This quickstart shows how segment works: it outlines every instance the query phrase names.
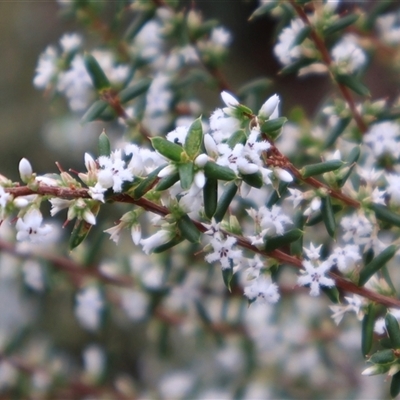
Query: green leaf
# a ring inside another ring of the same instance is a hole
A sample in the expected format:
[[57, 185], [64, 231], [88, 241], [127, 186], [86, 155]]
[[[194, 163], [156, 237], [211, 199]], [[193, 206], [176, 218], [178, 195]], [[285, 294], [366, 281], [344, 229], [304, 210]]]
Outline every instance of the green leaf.
[[299, 229], [292, 229], [280, 236], [270, 237], [269, 236], [266, 240], [265, 249], [266, 252], [270, 252], [274, 250], [283, 246], [285, 246], [299, 239], [303, 236], [303, 232]]
[[111, 87], [110, 83], [104, 72], [100, 66], [95, 58], [89, 53], [84, 53], [84, 61], [86, 69], [91, 78], [93, 85], [98, 92], [102, 91]]
[[134, 189], [133, 194], [134, 199], [138, 199], [145, 195], [154, 185], [158, 178], [158, 174], [165, 166], [165, 165], [159, 167], [153, 171]]
[[[70, 237], [69, 244], [69, 249], [72, 250], [78, 246], [85, 240], [89, 233], [92, 227], [92, 225], [86, 221], [82, 219], [77, 219], [76, 221]], [[96, 205], [94, 208], [93, 206], [91, 210], [95, 216], [99, 213], [100, 206]]]
[[207, 218], [211, 219], [216, 211], [218, 202], [218, 181], [212, 178], [208, 178], [203, 188], [204, 210]]
[[249, 185], [256, 188], [261, 188], [263, 185], [263, 179], [262, 175], [260, 171], [257, 172], [253, 174], [241, 174], [242, 180], [248, 184]]
[[227, 186], [225, 190], [221, 196], [218, 203], [216, 211], [214, 215], [214, 219], [218, 222], [222, 221], [226, 212], [228, 209], [237, 192], [238, 188], [237, 184], [236, 183], [232, 183], [228, 186]]
[[384, 250], [361, 270], [359, 278], [358, 286], [362, 286], [378, 271], [396, 254], [397, 248], [395, 245], [391, 245]]
[[181, 157], [184, 151], [182, 147], [177, 144], [160, 137], [153, 137], [155, 138], [150, 138], [153, 148], [159, 153], [165, 157], [173, 161], [177, 162], [181, 162]]
[[[303, 234], [302, 236], [290, 244], [290, 254], [295, 255], [301, 256], [303, 252]], [[298, 210], [295, 215], [293, 219], [293, 221], [294, 227], [302, 231], [303, 231], [304, 225], [306, 218], [303, 214], [302, 210]]]
[[85, 124], [85, 123], [93, 121], [100, 117], [102, 113], [108, 106], [108, 102], [104, 100], [96, 100], [90, 107], [81, 118], [81, 124]]
[[179, 176], [182, 189], [186, 190], [190, 189], [194, 179], [194, 167], [193, 162], [186, 162], [188, 163], [180, 164], [178, 166]]
[[147, 91], [152, 81], [152, 79], [148, 78], [142, 78], [140, 81], [120, 91], [118, 96], [121, 104], [124, 104], [129, 101], [137, 97]]
[[332, 130], [329, 132], [328, 137], [324, 145], [324, 149], [329, 147], [335, 143], [337, 139], [344, 131], [351, 121], [353, 117], [347, 117], [345, 118], [340, 118], [334, 126]]
[[129, 26], [125, 33], [124, 38], [126, 42], [131, 42], [132, 40], [136, 35], [142, 28], [153, 16], [155, 12], [156, 8], [155, 6], [151, 8], [151, 9], [143, 11], [136, 15], [132, 22]]
[[359, 81], [358, 82], [357, 78], [351, 75], [337, 74], [336, 73], [336, 78], [337, 82], [344, 85], [352, 90], [356, 93], [362, 96], [370, 96], [370, 93], [368, 88]]
[[385, 206], [381, 204], [371, 203], [370, 207], [375, 213], [376, 217], [380, 220], [391, 224], [395, 226], [400, 227], [400, 215], [395, 213], [390, 210]]
[[156, 191], [163, 191], [169, 188], [174, 185], [178, 180], [179, 182], [179, 172], [177, 171], [171, 175], [166, 176], [161, 179], [155, 188]]
[[254, 94], [254, 93], [263, 92], [267, 91], [271, 86], [273, 82], [269, 79], [265, 78], [257, 78], [253, 80], [240, 87], [237, 92], [239, 98], [245, 97]]
[[231, 268], [226, 268], [222, 270], [223, 280], [225, 284], [230, 293], [231, 291], [231, 282], [234, 274], [233, 273], [233, 266], [229, 267]]
[[98, 148], [99, 156], [104, 156], [109, 157], [111, 153], [110, 141], [104, 130], [103, 131], [99, 137], [98, 146]]
[[[313, 226], [323, 221], [323, 216], [321, 212], [319, 211], [317, 212], [315, 212], [306, 222], [306, 226]], [[342, 210], [344, 208], [340, 205], [336, 205], [336, 204], [332, 206], [332, 209], [334, 213], [335, 214]]]
[[287, 118], [285, 117], [281, 117], [270, 120], [268, 120], [262, 124], [260, 130], [264, 133], [268, 134], [272, 133], [281, 129], [283, 125], [287, 122]]
[[309, 25], [305, 25], [299, 32], [296, 37], [294, 41], [292, 42], [291, 47], [292, 48], [299, 45], [309, 36], [312, 31], [312, 27]]
[[300, 170], [300, 172], [303, 178], [307, 178], [313, 176], [336, 170], [342, 166], [343, 162], [340, 160], [331, 160], [324, 162], [315, 164], [311, 164], [304, 167]]
[[390, 387], [390, 394], [392, 398], [393, 398], [397, 397], [400, 392], [400, 371], [393, 375]]
[[379, 365], [389, 364], [393, 363], [396, 359], [393, 349], [384, 349], [386, 350], [379, 351], [375, 353], [370, 357], [369, 361], [375, 364], [381, 364]]
[[203, 135], [201, 119], [197, 118], [190, 126], [183, 147], [191, 161], [195, 159], [199, 153], [203, 139]]
[[245, 144], [247, 140], [246, 134], [245, 134], [244, 130], [238, 130], [231, 135], [227, 141], [227, 143], [232, 150], [234, 148], [236, 144]]
[[248, 20], [250, 21], [260, 17], [266, 15], [271, 11], [278, 5], [278, 1], [277, 0], [273, 0], [265, 4], [263, 4], [254, 11], [251, 15]]
[[362, 324], [362, 332], [361, 345], [362, 355], [367, 356], [370, 351], [372, 347], [373, 342], [373, 338], [375, 319], [376, 310], [375, 309], [374, 304], [370, 303], [368, 307], [367, 311], [363, 319]]
[[209, 161], [205, 164], [204, 168], [204, 172], [207, 178], [212, 178], [225, 181], [231, 181], [237, 178], [235, 172], [231, 169], [227, 167], [218, 165], [214, 162]]
[[192, 243], [199, 243], [201, 235], [200, 232], [195, 225], [191, 219], [185, 214], [185, 215], [180, 218], [177, 222], [177, 226], [183, 238], [186, 239]]
[[392, 345], [394, 349], [400, 349], [400, 331], [399, 324], [397, 320], [391, 313], [387, 313], [385, 317], [385, 325]]
[[297, 72], [302, 68], [308, 66], [317, 61], [316, 59], [305, 58], [299, 59], [301, 60], [296, 61], [291, 64], [284, 67], [280, 72], [280, 74], [285, 75]]
[[321, 287], [321, 290], [333, 303], [338, 304], [340, 301], [340, 294], [338, 289], [334, 286], [335, 287]]
[[184, 240], [184, 238], [178, 235], [169, 241], [157, 247], [152, 250], [153, 253], [158, 254], [170, 249], [174, 247], [180, 243]]
[[360, 155], [360, 146], [357, 146], [352, 149], [346, 162], [349, 166], [349, 168], [347, 171], [347, 173], [337, 180], [337, 186], [342, 187], [345, 183], [349, 177], [354, 168], [356, 162], [357, 162]]
[[336, 223], [333, 209], [332, 207], [331, 198], [328, 194], [328, 196], [321, 198], [321, 212], [325, 226], [329, 235], [333, 238], [335, 233], [336, 227]]
[[324, 28], [322, 33], [326, 36], [328, 36], [341, 30], [342, 30], [351, 25], [359, 18], [359, 15], [355, 14], [349, 14], [335, 21], [330, 25]]
[[283, 194], [287, 191], [287, 188], [289, 184], [288, 182], [280, 181], [278, 189], [273, 191], [271, 195], [266, 204], [267, 209], [268, 208], [272, 208], [272, 206], [276, 204], [281, 198]]

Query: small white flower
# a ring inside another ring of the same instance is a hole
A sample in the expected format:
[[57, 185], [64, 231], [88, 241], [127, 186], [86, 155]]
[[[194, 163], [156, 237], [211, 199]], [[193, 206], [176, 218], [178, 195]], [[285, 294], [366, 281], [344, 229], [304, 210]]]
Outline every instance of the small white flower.
[[17, 234], [17, 241], [26, 241], [28, 240], [34, 243], [43, 242], [48, 236], [52, 229], [50, 225], [46, 225], [42, 226], [43, 218], [41, 212], [37, 209], [32, 209], [26, 213], [23, 218], [19, 218], [16, 224]]
[[250, 286], [245, 287], [244, 291], [244, 295], [251, 301], [255, 301], [257, 303], [261, 303], [272, 304], [278, 301], [280, 296], [278, 292], [278, 286], [274, 283], [272, 283], [271, 277], [266, 275], [262, 275], [254, 280]]
[[104, 305], [103, 299], [99, 289], [93, 286], [90, 286], [83, 289], [77, 294], [76, 299], [75, 315], [80, 323], [85, 329], [92, 330], [96, 330], [99, 328], [101, 320], [101, 313], [103, 309]]
[[359, 251], [359, 247], [355, 245], [347, 245], [343, 247], [338, 247], [334, 249], [333, 253], [329, 257], [329, 259], [332, 263], [337, 265], [338, 269], [342, 272], [344, 272], [350, 269], [354, 268], [356, 262], [360, 260], [361, 256]]
[[71, 52], [77, 50], [80, 46], [82, 42], [82, 38], [79, 34], [75, 33], [71, 33], [69, 34], [65, 34], [61, 37], [60, 42], [60, 44], [64, 52]]
[[7, 205], [12, 199], [12, 195], [11, 194], [6, 192], [2, 186], [0, 186], [0, 207], [2, 207], [4, 209]]
[[173, 238], [173, 233], [169, 230], [162, 229], [158, 231], [153, 235], [145, 239], [141, 239], [140, 242], [143, 248], [143, 250], [146, 254], [150, 254], [153, 250], [155, 248], [166, 243]]
[[106, 358], [104, 352], [99, 346], [95, 345], [90, 345], [84, 349], [83, 354], [83, 360], [84, 368], [85, 372], [89, 374], [91, 377], [96, 378], [100, 377], [104, 371]]
[[364, 303], [363, 298], [357, 295], [353, 295], [352, 297], [345, 297], [346, 301], [347, 301], [348, 305], [342, 306], [344, 305], [334, 305], [329, 308], [334, 312], [331, 316], [336, 324], [337, 325], [340, 323], [345, 313], [351, 311], [355, 312], [359, 321], [361, 321], [364, 315], [364, 311], [363, 311], [362, 307]]
[[240, 260], [242, 256], [242, 250], [234, 250], [233, 247], [237, 240], [233, 237], [229, 236], [224, 240], [220, 240], [216, 237], [212, 238], [210, 243], [214, 250], [211, 254], [206, 255], [205, 260], [210, 263], [217, 261], [221, 261], [221, 266], [223, 270], [233, 267], [233, 263]]
[[20, 161], [19, 166], [19, 172], [21, 179], [24, 183], [28, 183], [29, 181], [32, 177], [33, 172], [32, 167], [30, 163], [26, 158], [22, 158]]
[[290, 193], [290, 197], [289, 195], [285, 200], [290, 201], [293, 203], [293, 208], [297, 208], [300, 203], [304, 200], [303, 196], [303, 192], [297, 189], [293, 189], [289, 188], [288, 189]]
[[[274, 94], [274, 95], [267, 99], [265, 103], [262, 106], [260, 110], [258, 115], [263, 118], [267, 118], [272, 119], [276, 118], [279, 116], [279, 111], [278, 113], [277, 111], [280, 101], [280, 97], [276, 94]], [[276, 117], [274, 114], [278, 114]], [[274, 118], [271, 117], [274, 116]]]
[[293, 178], [291, 174], [287, 171], [278, 167], [277, 167], [273, 169], [274, 174], [278, 177], [281, 181], [290, 183], [291, 182], [293, 181]]
[[308, 249], [305, 247], [303, 247], [303, 249], [306, 254], [307, 258], [308, 258], [311, 260], [318, 260], [320, 257], [320, 251], [322, 247], [322, 245], [315, 247], [313, 243], [310, 243], [310, 247]]
[[50, 212], [51, 216], [53, 216], [57, 214], [60, 211], [66, 208], [69, 208], [73, 202], [73, 200], [69, 200], [57, 198], [53, 198], [48, 201], [51, 203], [51, 208]]
[[310, 285], [310, 296], [318, 296], [320, 293], [320, 287], [323, 286], [327, 287], [331, 287], [335, 286], [334, 280], [325, 276], [331, 267], [331, 262], [327, 261], [322, 262], [317, 268], [311, 262], [307, 260], [303, 260], [304, 271], [300, 271], [304, 274], [298, 277], [298, 284], [302, 286]]
[[398, 123], [387, 121], [381, 122], [371, 125], [367, 133], [363, 137], [363, 141], [366, 145], [370, 147], [372, 153], [375, 157], [379, 157], [385, 154], [391, 155], [395, 158], [400, 157], [400, 145], [399, 141], [400, 137], [400, 127]]
[[337, 65], [340, 69], [342, 73], [353, 73], [360, 69], [366, 62], [367, 59], [365, 54], [361, 47], [357, 43], [357, 38], [353, 35], [345, 35], [335, 46], [332, 50], [332, 59]]

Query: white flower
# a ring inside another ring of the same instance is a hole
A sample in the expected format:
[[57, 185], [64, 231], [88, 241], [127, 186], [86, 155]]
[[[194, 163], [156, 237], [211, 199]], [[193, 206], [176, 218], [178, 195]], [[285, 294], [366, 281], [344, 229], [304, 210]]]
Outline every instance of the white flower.
[[264, 140], [258, 141], [261, 132], [258, 129], [254, 128], [251, 131], [249, 136], [245, 144], [243, 151], [243, 155], [247, 158], [253, 163], [261, 167], [264, 165], [263, 161], [261, 160], [261, 156], [263, 152], [268, 150], [272, 146], [268, 142]]
[[386, 174], [385, 177], [388, 183], [387, 192], [390, 196], [390, 203], [397, 206], [400, 205], [400, 176], [396, 174]]
[[26, 213], [23, 218], [19, 218], [16, 224], [17, 234], [17, 241], [26, 241], [28, 240], [34, 243], [43, 242], [48, 236], [53, 229], [48, 225], [41, 226], [43, 219], [41, 212], [37, 209], [32, 209]]
[[211, 32], [210, 41], [214, 44], [221, 47], [225, 48], [226, 47], [230, 44], [231, 40], [231, 34], [225, 28], [221, 27], [213, 28]]
[[287, 171], [278, 167], [275, 167], [273, 170], [274, 175], [278, 177], [277, 178], [284, 182], [288, 182], [289, 183], [293, 181], [293, 178], [291, 174]]
[[340, 223], [344, 231], [342, 238], [345, 242], [352, 241], [358, 245], [367, 243], [371, 234], [373, 229], [372, 225], [369, 221], [364, 214], [351, 214], [353, 215], [343, 217]]
[[375, 157], [379, 157], [385, 154], [391, 155], [395, 158], [398, 158], [400, 155], [400, 145], [399, 141], [400, 135], [400, 127], [397, 123], [393, 122], [385, 121], [387, 122], [380, 122], [372, 125], [369, 129], [367, 133], [363, 136], [363, 140], [366, 145], [370, 147], [372, 153]]
[[214, 250], [211, 254], [206, 255], [205, 260], [210, 263], [217, 261], [221, 261], [221, 266], [223, 270], [233, 267], [235, 261], [239, 261], [242, 256], [242, 250], [234, 250], [233, 247], [237, 240], [233, 237], [229, 236], [224, 240], [220, 240], [215, 236], [212, 238], [210, 243]]
[[364, 315], [364, 312], [362, 308], [364, 302], [363, 298], [357, 295], [353, 295], [352, 297], [345, 297], [346, 301], [347, 301], [348, 305], [342, 306], [344, 305], [334, 305], [329, 307], [333, 312], [332, 317], [337, 326], [341, 321], [343, 316], [346, 312], [353, 311], [355, 312], [359, 321], [361, 321]]
[[51, 203], [51, 208], [50, 212], [51, 216], [53, 216], [57, 214], [60, 211], [66, 208], [69, 208], [74, 201], [73, 200], [69, 200], [57, 198], [53, 198], [48, 201]]
[[84, 368], [85, 372], [89, 374], [92, 377], [97, 378], [101, 376], [104, 371], [106, 358], [104, 352], [99, 346], [95, 345], [90, 345], [84, 349], [83, 354], [83, 360]]
[[376, 27], [377, 27], [382, 40], [387, 43], [391, 45], [397, 45], [400, 41], [400, 18], [399, 11], [395, 13], [390, 13], [380, 16], [376, 20]]
[[298, 284], [302, 286], [310, 285], [310, 296], [318, 296], [320, 293], [320, 286], [331, 287], [335, 286], [335, 283], [333, 279], [323, 276], [328, 272], [331, 267], [331, 262], [327, 261], [322, 262], [319, 266], [315, 267], [311, 262], [307, 260], [303, 260], [303, 265], [306, 271], [300, 271], [304, 274], [298, 277]]
[[258, 217], [260, 222], [261, 227], [264, 229], [268, 229], [268, 236], [283, 235], [285, 228], [285, 226], [292, 223], [291, 219], [287, 215], [283, 214], [281, 206], [273, 205], [271, 209], [269, 209], [263, 206], [259, 209], [258, 213]]
[[353, 35], [345, 35], [335, 46], [332, 50], [332, 58], [342, 73], [353, 73], [360, 69], [366, 62], [366, 56], [363, 50], [358, 46], [357, 42], [357, 38]]
[[100, 325], [101, 319], [101, 313], [103, 309], [104, 305], [103, 299], [99, 289], [93, 286], [90, 286], [83, 289], [77, 294], [76, 299], [75, 315], [80, 323], [84, 328], [92, 331], [98, 329]]
[[65, 34], [61, 37], [60, 42], [61, 47], [64, 52], [71, 52], [77, 50], [80, 46], [82, 42], [82, 38], [79, 34], [75, 33], [71, 33], [69, 34]]
[[26, 260], [23, 264], [22, 269], [24, 276], [24, 281], [27, 286], [36, 291], [43, 291], [45, 285], [43, 272], [42, 267], [38, 261], [34, 260]]
[[36, 69], [36, 74], [34, 78], [33, 83], [35, 87], [41, 89], [45, 89], [49, 85], [57, 70], [57, 51], [54, 47], [50, 46], [40, 55]]
[[240, 104], [238, 100], [232, 95], [229, 93], [225, 91], [224, 90], [221, 94], [222, 99], [228, 108], [233, 108], [237, 106]]
[[285, 200], [290, 201], [293, 203], [293, 208], [297, 208], [300, 203], [304, 200], [303, 196], [303, 192], [297, 189], [293, 189], [289, 188], [288, 189], [290, 193], [290, 197], [289, 195]]
[[0, 207], [2, 207], [4, 209], [7, 205], [12, 199], [12, 195], [11, 194], [6, 192], [2, 186], [0, 186]]
[[240, 129], [240, 121], [237, 119], [224, 113], [223, 109], [216, 109], [210, 117], [210, 127], [213, 132], [212, 133], [213, 138], [217, 144], [224, 140], [229, 138], [233, 133]]
[[272, 283], [271, 277], [266, 275], [262, 275], [254, 280], [250, 286], [245, 287], [244, 291], [244, 295], [251, 301], [255, 301], [257, 303], [267, 303], [272, 304], [278, 301], [280, 296], [278, 292], [278, 286], [274, 283]]
[[283, 29], [278, 38], [278, 42], [274, 48], [274, 52], [280, 62], [284, 65], [288, 65], [298, 60], [301, 56], [301, 46], [294, 46], [294, 44], [300, 31], [304, 28], [304, 22], [299, 18], [295, 18], [297, 19], [291, 20], [290, 26]]
[[131, 320], [136, 321], [143, 319], [146, 316], [149, 303], [149, 298], [143, 293], [139, 291], [135, 290], [124, 290], [121, 294], [121, 305], [123, 309], [127, 315]]
[[258, 115], [263, 118], [267, 118], [272, 119], [277, 118], [279, 115], [279, 107], [280, 99], [278, 95], [274, 93], [274, 95], [267, 99], [261, 108]]
[[329, 259], [332, 263], [337, 265], [338, 269], [342, 272], [344, 272], [354, 267], [356, 262], [360, 260], [361, 256], [359, 251], [359, 247], [355, 245], [347, 245], [343, 247], [338, 247], [334, 249], [333, 253], [329, 257]]
[[308, 258], [311, 260], [318, 260], [320, 257], [320, 251], [322, 247], [322, 245], [316, 247], [312, 244], [314, 243], [310, 243], [310, 248], [303, 247], [303, 249], [306, 254], [307, 258]]
[[174, 233], [169, 230], [162, 229], [158, 231], [153, 235], [145, 239], [141, 239], [140, 242], [143, 248], [143, 250], [146, 254], [150, 254], [154, 249], [155, 248], [166, 243], [172, 239], [173, 238], [173, 234]]
[[184, 145], [189, 129], [189, 127], [185, 126], [180, 126], [170, 132], [166, 135], [166, 139], [174, 143], [176, 143], [180, 145]]
[[33, 172], [32, 167], [30, 163], [26, 158], [22, 158], [19, 163], [19, 173], [22, 181], [26, 183], [31, 179]]

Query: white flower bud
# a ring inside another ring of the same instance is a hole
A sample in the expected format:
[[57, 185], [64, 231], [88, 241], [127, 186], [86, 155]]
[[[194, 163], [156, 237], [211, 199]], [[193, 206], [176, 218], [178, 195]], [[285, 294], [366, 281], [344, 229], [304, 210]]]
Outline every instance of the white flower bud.
[[284, 170], [280, 168], [275, 168], [274, 171], [275, 175], [281, 180], [285, 182], [292, 182], [293, 180], [293, 178], [291, 174], [285, 170]]
[[94, 214], [88, 209], [84, 211], [82, 216], [85, 221], [92, 225], [95, 225], [96, 223], [96, 218]]
[[171, 175], [176, 172], [176, 168], [175, 165], [169, 165], [164, 168], [158, 173], [158, 177], [161, 178]]
[[[270, 117], [274, 114], [275, 114], [278, 108], [279, 102], [280, 104], [280, 99], [278, 95], [274, 93], [274, 95], [267, 99], [265, 103], [262, 106], [259, 112], [259, 117], [274, 119]], [[279, 115], [275, 116], [273, 117], [275, 118]]]
[[205, 176], [203, 171], [199, 171], [195, 174], [194, 178], [194, 182], [196, 186], [200, 189], [201, 189], [204, 187], [205, 183]]
[[28, 182], [32, 177], [33, 172], [32, 167], [30, 163], [26, 158], [22, 158], [20, 161], [19, 166], [19, 171], [21, 179], [24, 183], [28, 183]]
[[200, 168], [204, 167], [207, 162], [209, 161], [209, 157], [205, 154], [201, 154], [196, 158], [194, 162], [196, 166], [198, 166]]
[[252, 163], [240, 163], [240, 165], [238, 165], [238, 168], [241, 173], [245, 175], [253, 174], [257, 172], [258, 172], [259, 168], [256, 164]]
[[234, 107], [239, 105], [239, 103], [237, 99], [229, 93], [225, 91], [224, 90], [221, 94], [222, 99], [227, 106], [230, 107]]
[[141, 233], [142, 233], [140, 224], [133, 224], [131, 228], [131, 234], [132, 240], [135, 245], [139, 245], [139, 244], [141, 240]]
[[213, 138], [210, 134], [205, 134], [204, 137], [204, 144], [208, 155], [214, 159], [217, 159], [219, 155], [218, 148], [216, 143]]

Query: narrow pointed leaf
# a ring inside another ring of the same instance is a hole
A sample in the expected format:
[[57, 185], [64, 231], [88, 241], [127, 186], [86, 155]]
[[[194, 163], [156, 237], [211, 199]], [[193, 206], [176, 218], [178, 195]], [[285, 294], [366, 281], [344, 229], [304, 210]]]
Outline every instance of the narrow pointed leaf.
[[[313, 226], [323, 221], [323, 216], [321, 212], [320, 211], [316, 211], [306, 222], [306, 226]], [[340, 205], [335, 205], [332, 205], [332, 209], [335, 214], [342, 210], [344, 208]]]
[[266, 15], [276, 7], [278, 3], [278, 1], [274, 0], [273, 1], [263, 4], [256, 9], [251, 15], [248, 20], [250, 21], [260, 17]]
[[370, 207], [375, 213], [376, 217], [380, 220], [391, 224], [395, 226], [400, 227], [400, 215], [395, 213], [387, 208], [387, 207], [381, 204], [372, 203]]
[[229, 267], [231, 268], [226, 268], [222, 270], [223, 279], [226, 287], [231, 293], [231, 283], [233, 276], [233, 267]]
[[133, 99], [146, 92], [151, 84], [152, 80], [148, 78], [142, 78], [141, 80], [126, 88], [119, 92], [119, 99], [121, 104], [123, 104]]
[[90, 107], [81, 118], [81, 124], [85, 124], [85, 123], [93, 121], [99, 118], [104, 110], [108, 107], [108, 103], [104, 100], [96, 100]]
[[345, 118], [340, 118], [334, 126], [332, 130], [329, 132], [328, 137], [324, 145], [325, 148], [332, 146], [344, 131], [351, 121], [352, 119], [351, 117], [347, 117]]
[[145, 195], [149, 190], [151, 190], [159, 178], [158, 179], [158, 174], [164, 167], [165, 166], [160, 166], [149, 174], [134, 190], [133, 193], [133, 198], [138, 199]]
[[265, 251], [268, 252], [272, 251], [283, 246], [285, 246], [297, 240], [303, 236], [303, 232], [299, 229], [293, 229], [280, 236], [270, 237], [272, 238], [267, 238], [265, 246]]
[[338, 304], [340, 301], [340, 294], [338, 289], [334, 286], [335, 287], [322, 287], [321, 290], [333, 303]]
[[257, 172], [253, 174], [242, 174], [241, 176], [243, 181], [247, 183], [249, 185], [256, 188], [261, 188], [263, 185], [263, 180], [261, 172], [257, 171], [259, 172]]
[[375, 353], [370, 357], [369, 361], [375, 364], [379, 364], [381, 365], [393, 363], [396, 359], [393, 349], [384, 349], [386, 350], [379, 351]]
[[216, 211], [214, 215], [215, 220], [218, 222], [222, 221], [229, 207], [237, 192], [238, 188], [238, 186], [234, 183], [232, 183], [228, 186], [227, 186], [220, 198], [218, 202], [217, 208]]
[[84, 57], [84, 61], [86, 69], [91, 78], [93, 85], [97, 91], [101, 91], [107, 89], [111, 87], [110, 83], [104, 72], [95, 58], [90, 53], [85, 53]]
[[370, 96], [370, 93], [368, 88], [359, 81], [356, 77], [349, 75], [336, 74], [336, 80], [340, 83], [346, 86], [352, 90], [356, 93], [362, 96]]
[[205, 215], [210, 219], [213, 217], [216, 211], [218, 202], [218, 181], [212, 178], [208, 178], [203, 188], [203, 195]]
[[180, 243], [184, 240], [184, 238], [180, 236], [177, 236], [175, 237], [166, 243], [163, 244], [155, 248], [154, 248], [152, 252], [157, 254], [160, 253], [161, 253], [174, 247]]
[[359, 286], [362, 286], [378, 271], [396, 254], [397, 248], [395, 245], [391, 245], [384, 250], [361, 270], [359, 278]]
[[98, 148], [99, 156], [104, 156], [109, 157], [111, 153], [111, 148], [109, 139], [104, 130], [102, 130], [104, 131], [100, 134], [98, 144]]
[[300, 174], [301, 173], [303, 178], [307, 178], [313, 176], [322, 174], [328, 172], [333, 171], [339, 168], [344, 164], [341, 160], [331, 160], [324, 162], [315, 164], [311, 164], [304, 167], [300, 170]]
[[178, 167], [180, 181], [182, 189], [186, 190], [190, 189], [194, 179], [194, 166], [192, 162], [186, 162], [188, 163], [180, 164]]
[[287, 190], [287, 188], [289, 184], [288, 182], [280, 181], [278, 189], [273, 191], [271, 195], [266, 204], [267, 209], [268, 208], [270, 208], [274, 205], [280, 200], [282, 196]]
[[385, 325], [393, 348], [396, 349], [400, 349], [400, 329], [399, 324], [396, 318], [390, 313], [388, 313], [385, 317]]
[[358, 160], [360, 155], [360, 146], [357, 146], [352, 149], [346, 162], [350, 167], [345, 175], [339, 179], [337, 181], [338, 186], [341, 187], [343, 186], [349, 177], [354, 168], [355, 164]]
[[235, 172], [231, 169], [227, 167], [221, 166], [213, 162], [210, 162], [210, 161], [205, 164], [204, 169], [205, 175], [210, 178], [227, 181], [231, 181], [237, 178]]
[[155, 137], [150, 139], [153, 147], [156, 151], [165, 157], [173, 161], [177, 162], [181, 162], [181, 156], [185, 150], [177, 144], [160, 137]]
[[276, 131], [281, 129], [283, 125], [287, 122], [287, 118], [285, 117], [281, 117], [270, 120], [269, 120], [263, 123], [260, 128], [263, 133], [269, 134]]
[[192, 243], [199, 243], [201, 235], [199, 230], [196, 227], [191, 219], [186, 215], [182, 216], [177, 222], [177, 226], [183, 238], [186, 239]]
[[[303, 252], [303, 235], [301, 235], [297, 240], [293, 241], [290, 245], [290, 254], [295, 255], [301, 256]], [[294, 227], [302, 231], [303, 231], [304, 226], [306, 219], [306, 218], [303, 214], [302, 210], [298, 210], [300, 211], [297, 211], [293, 219]]]
[[344, 29], [349, 26], [353, 24], [359, 17], [359, 15], [355, 14], [349, 14], [345, 16], [334, 22], [330, 25], [324, 28], [323, 31], [323, 35], [327, 36]]
[[336, 227], [336, 223], [334, 213], [331, 202], [331, 196], [327, 196], [321, 199], [321, 212], [325, 226], [329, 235], [333, 238], [335, 233]]
[[367, 311], [363, 319], [362, 324], [362, 332], [361, 345], [362, 355], [367, 356], [372, 348], [373, 340], [373, 334], [374, 330], [375, 318], [376, 311], [374, 305], [371, 303], [368, 307]]
[[156, 191], [163, 191], [170, 188], [172, 186], [177, 182], [179, 181], [179, 173], [177, 170], [176, 172], [170, 175], [164, 177], [160, 180], [155, 188]]
[[292, 48], [301, 44], [310, 34], [312, 30], [312, 27], [308, 25], [305, 25], [300, 31], [297, 35], [291, 46], [291, 48]]
[[203, 135], [201, 119], [197, 118], [190, 126], [183, 147], [190, 159], [194, 160], [199, 153], [203, 139]]
[[391, 382], [390, 389], [390, 394], [392, 398], [394, 398], [398, 396], [400, 392], [400, 371], [393, 375]]
[[227, 143], [232, 149], [234, 148], [236, 144], [242, 144], [244, 145], [246, 143], [247, 139], [245, 132], [242, 130], [238, 130], [231, 135], [227, 141]]

